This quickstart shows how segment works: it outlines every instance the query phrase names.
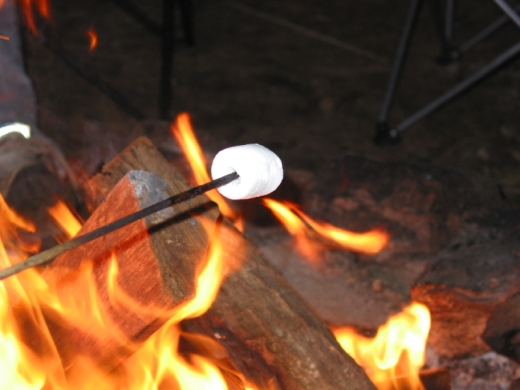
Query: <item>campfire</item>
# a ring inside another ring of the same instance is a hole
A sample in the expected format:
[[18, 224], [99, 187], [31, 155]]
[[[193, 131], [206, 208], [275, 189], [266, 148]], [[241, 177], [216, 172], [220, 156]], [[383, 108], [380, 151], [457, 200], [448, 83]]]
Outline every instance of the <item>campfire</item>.
[[[320, 192], [323, 214], [317, 211], [319, 202], [296, 202], [279, 194], [263, 198], [257, 203], [277, 220], [277, 245], [265, 248], [237, 205], [214, 190], [153, 214], [58, 255], [51, 263], [31, 267], [0, 282], [2, 321], [0, 331], [2, 373], [0, 387], [10, 389], [257, 389], [424, 389], [429, 390], [481, 386], [482, 372], [495, 365], [505, 378], [490, 377], [502, 389], [518, 386], [513, 360], [520, 361], [519, 240], [517, 214], [502, 205], [496, 190], [470, 175], [445, 171], [439, 168], [376, 162], [350, 155], [335, 165], [333, 178], [323, 176], [314, 190]], [[70, 204], [58, 199], [47, 212], [61, 232], [55, 234], [56, 243], [68, 243], [164, 200], [212, 182], [203, 150], [196, 139], [188, 114], [180, 114], [169, 128], [190, 169], [166, 160], [148, 138], [138, 138], [85, 182], [78, 195], [91, 214], [83, 220]], [[0, 197], [0, 269], [8, 269], [41, 252], [36, 222], [19, 215]], [[48, 0], [19, 2], [29, 30], [67, 62], [71, 57], [58, 42], [49, 43], [47, 33], [50, 10]], [[132, 116], [146, 117], [94, 74], [102, 90]], [[85, 54], [101, 53], [96, 28], [84, 29]], [[373, 312], [345, 317], [330, 315], [338, 306], [323, 304], [335, 294], [348, 311]], [[170, 92], [160, 83], [166, 108]], [[82, 76], [88, 80], [93, 74], [87, 67]], [[340, 220], [344, 211], [349, 211], [348, 222]], [[350, 287], [337, 290], [337, 280]], [[330, 111], [331, 103], [324, 100], [324, 111]], [[341, 269], [343, 275], [327, 278]], [[490, 352], [490, 347], [510, 359]], [[460, 374], [465, 363], [472, 367]], [[392, 277], [400, 281], [390, 287]], [[0, 35], [2, 42], [11, 37]]]
[[[238, 215], [215, 190], [207, 196], [218, 205], [218, 210], [237, 227], [220, 218], [217, 209], [202, 198], [178, 210], [182, 217], [170, 224], [171, 212], [142, 221], [64, 254], [43, 269], [30, 269], [2, 281], [2, 363], [4, 388], [57, 389], [123, 388], [128, 389], [234, 389], [322, 388], [370, 388], [364, 376], [330, 337], [330, 332], [286, 285], [282, 278], [270, 269], [255, 249], [236, 229], [243, 230], [243, 223]], [[60, 200], [48, 212], [63, 231], [62, 239], [66, 240], [143, 207], [155, 197], [169, 195], [168, 181], [178, 190], [188, 187], [173, 167], [164, 160], [147, 140], [139, 139], [105, 167], [103, 173], [91, 179], [86, 187], [85, 198], [95, 210], [85, 224]], [[366, 338], [347, 328], [334, 328], [333, 332], [343, 349], [361, 365], [378, 389], [423, 388], [417, 375], [424, 362], [424, 353], [429, 326], [429, 312], [423, 305], [413, 304], [382, 327], [374, 339]], [[326, 247], [377, 254], [389, 242], [388, 234], [377, 228], [366, 233], [349, 232], [325, 223], [314, 221], [295, 205], [264, 198], [265, 203], [294, 235], [298, 247], [313, 264]], [[3, 268], [21, 261], [39, 248], [25, 239], [35, 229], [34, 225], [18, 216], [2, 200], [1, 259]], [[193, 133], [188, 116], [183, 113], [171, 128], [193, 169], [194, 185], [209, 181], [204, 156]], [[256, 312], [249, 302], [241, 302], [241, 294], [250, 294], [262, 309]], [[350, 384], [345, 384], [346, 377], [335, 376], [346, 371]], [[136, 168], [149, 171], [134, 174]]]

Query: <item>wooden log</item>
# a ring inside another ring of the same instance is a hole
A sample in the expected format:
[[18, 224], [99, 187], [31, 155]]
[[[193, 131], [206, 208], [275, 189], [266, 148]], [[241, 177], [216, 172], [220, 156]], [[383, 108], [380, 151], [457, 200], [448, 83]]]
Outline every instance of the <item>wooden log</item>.
[[[196, 226], [198, 220], [194, 214], [198, 208], [188, 209], [186, 205], [180, 205], [157, 213], [61, 255], [43, 271], [42, 275], [60, 299], [62, 308], [59, 312], [48, 307], [45, 313], [46, 320], [64, 365], [68, 370], [72, 369], [79, 355], [88, 357], [108, 371], [116, 366], [132, 352], [167, 320], [163, 313], [194, 296], [196, 271], [205, 257], [207, 248], [203, 245], [204, 231]], [[79, 233], [87, 232], [173, 195], [173, 191], [164, 180], [151, 173], [142, 171], [132, 171], [123, 177], [87, 221]], [[83, 317], [80, 308], [84, 306], [93, 312], [99, 312], [106, 326], [100, 325], [98, 321], [87, 322], [87, 312]], [[114, 283], [118, 286], [115, 290], [108, 281], [113, 260], [119, 269]], [[129, 306], [117, 296], [117, 288], [136, 304]], [[77, 313], [77, 317], [69, 322], [64, 321], [60, 312]], [[89, 285], [87, 275], [91, 273], [84, 267], [92, 263], [93, 284]], [[92, 285], [99, 298], [99, 302], [92, 299]], [[181, 234], [188, 226], [192, 227], [189, 235]], [[201, 214], [208, 210], [199, 205]], [[172, 275], [166, 279], [162, 275]]]
[[421, 370], [419, 375], [421, 382], [426, 390], [451, 390], [450, 375], [449, 371], [445, 369], [441, 368], [433, 369]]
[[448, 357], [467, 356], [477, 355], [489, 350], [489, 346], [484, 343], [481, 337], [486, 327], [486, 324], [494, 309], [512, 295], [520, 291], [520, 241], [518, 235], [507, 239], [493, 241], [444, 253], [436, 262], [420, 276], [411, 290], [412, 300], [425, 304], [431, 312], [432, 323], [428, 342], [438, 354]]
[[[374, 388], [363, 371], [341, 348], [327, 327], [313, 313], [281, 276], [267, 263], [256, 247], [225, 221], [217, 233], [224, 244], [224, 256], [228, 265], [235, 270], [227, 276], [211, 309], [203, 316], [184, 322], [185, 330], [203, 333], [213, 338], [227, 350], [231, 362], [249, 380], [261, 388], [278, 389], [370, 389]], [[172, 186], [184, 183], [148, 140], [141, 138], [136, 141], [102, 169], [102, 173], [94, 177], [90, 182], [89, 199], [94, 205], [106, 196], [115, 183], [129, 170], [138, 169], [153, 172], [165, 179]], [[167, 280], [178, 275], [164, 274]], [[216, 211], [212, 217], [215, 222], [218, 218]], [[190, 234], [188, 229], [183, 234]]]
[[497, 306], [491, 314], [482, 337], [485, 342], [495, 351], [515, 360], [520, 363], [520, 294], [516, 294]]

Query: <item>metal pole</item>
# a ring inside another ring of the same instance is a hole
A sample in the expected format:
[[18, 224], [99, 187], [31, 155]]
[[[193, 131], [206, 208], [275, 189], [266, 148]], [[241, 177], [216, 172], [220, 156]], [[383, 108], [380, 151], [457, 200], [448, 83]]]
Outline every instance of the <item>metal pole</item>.
[[173, 55], [175, 39], [175, 27], [174, 8], [175, 4], [174, 0], [163, 0], [163, 6], [161, 42], [161, 67], [159, 91], [159, 118], [167, 120], [168, 118], [168, 113], [170, 105], [172, 93], [171, 83], [173, 62]]
[[390, 109], [394, 101], [397, 86], [403, 67], [405, 58], [410, 44], [411, 38], [423, 0], [411, 0], [405, 24], [398, 47], [397, 53], [394, 62], [382, 109], [379, 118], [379, 122], [382, 123], [386, 122], [388, 118]]
[[445, 26], [444, 33], [445, 39], [450, 45], [452, 44], [453, 34], [454, 13], [455, 3], [454, 5], [454, 0], [447, 0], [446, 2], [445, 21]]
[[506, 14], [519, 28], [520, 26], [520, 17], [515, 11], [508, 3], [503, 0], [493, 0]]
[[456, 97], [464, 91], [474, 85], [520, 52], [520, 42], [508, 49], [491, 62], [444, 94], [439, 97], [411, 116], [402, 122], [394, 128], [397, 133], [400, 133], [416, 122]]

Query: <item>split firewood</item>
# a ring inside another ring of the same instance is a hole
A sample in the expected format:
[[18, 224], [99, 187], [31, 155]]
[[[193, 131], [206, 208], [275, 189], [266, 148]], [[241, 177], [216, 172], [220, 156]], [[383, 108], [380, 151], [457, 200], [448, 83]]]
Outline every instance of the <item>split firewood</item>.
[[[117, 365], [154, 332], [168, 319], [161, 314], [194, 297], [196, 273], [205, 257], [207, 249], [203, 240], [204, 230], [195, 228], [190, 229], [190, 235], [180, 234], [197, 221], [194, 214], [208, 212], [202, 200], [197, 200], [189, 207], [185, 204], [166, 209], [61, 255], [43, 271], [42, 275], [61, 300], [64, 311], [75, 313], [82, 305], [103, 317], [107, 331], [97, 327], [96, 323], [90, 324], [81, 316], [71, 321], [64, 321], [60, 313], [49, 308], [44, 313], [52, 336], [64, 365], [69, 370], [74, 367], [77, 355], [88, 357], [108, 371]], [[164, 180], [151, 173], [142, 171], [131, 171], [121, 179], [84, 225], [79, 234], [85, 233], [173, 195], [173, 191]], [[94, 300], [86, 278], [90, 264], [99, 301]], [[135, 304], [130, 306], [116, 302], [119, 290]], [[117, 265], [117, 276], [109, 281], [115, 270]]]
[[[223, 241], [225, 262], [234, 270], [224, 280], [216, 300], [210, 310], [203, 316], [184, 322], [184, 330], [206, 334], [223, 346], [226, 350], [232, 363], [247, 379], [261, 388], [282, 389], [374, 389], [363, 371], [341, 348], [325, 324], [316, 317], [302, 300], [287, 283], [266, 261], [255, 246], [246, 239], [228, 223], [224, 221], [217, 236]], [[149, 141], [141, 137], [103, 168], [102, 172], [90, 181], [88, 198], [93, 206], [98, 204], [127, 172], [137, 169], [152, 172], [163, 178], [171, 186], [181, 186], [186, 184]], [[180, 269], [175, 272], [162, 274], [166, 284], [171, 280], [179, 277]], [[178, 234], [191, 237], [194, 226], [187, 226]], [[219, 217], [218, 212], [214, 209], [207, 212], [206, 217], [216, 221]], [[207, 246], [207, 239], [196, 237], [200, 242]], [[185, 261], [194, 262], [186, 257]]]
[[412, 300], [425, 304], [431, 312], [432, 323], [428, 343], [440, 355], [450, 357], [477, 355], [489, 350], [489, 346], [485, 344], [481, 337], [495, 308], [515, 293], [520, 292], [520, 242], [517, 236], [506, 239], [493, 241], [447, 252], [418, 278], [411, 291]]

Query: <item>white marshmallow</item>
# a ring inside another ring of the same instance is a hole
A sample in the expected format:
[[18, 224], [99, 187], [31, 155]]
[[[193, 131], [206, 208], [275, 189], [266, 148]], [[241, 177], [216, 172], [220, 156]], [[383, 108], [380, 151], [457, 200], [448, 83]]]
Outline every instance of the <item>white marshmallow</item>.
[[211, 169], [212, 178], [216, 179], [236, 171], [240, 177], [228, 184], [219, 188], [218, 191], [224, 196], [230, 199], [247, 199], [267, 195], [276, 189], [280, 184], [283, 178], [283, 169], [281, 161], [277, 155], [268, 149], [258, 144], [250, 144], [227, 148], [221, 151], [214, 158]]

